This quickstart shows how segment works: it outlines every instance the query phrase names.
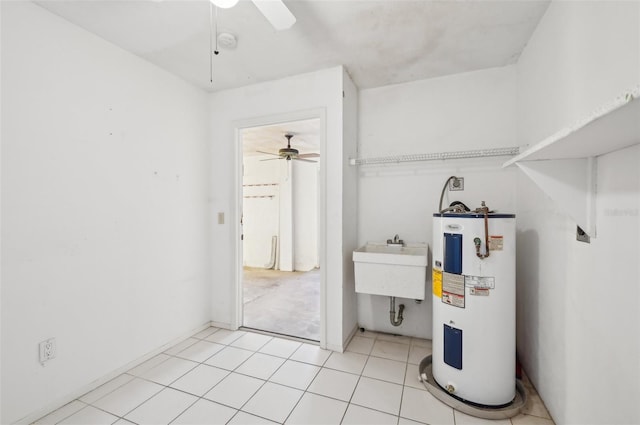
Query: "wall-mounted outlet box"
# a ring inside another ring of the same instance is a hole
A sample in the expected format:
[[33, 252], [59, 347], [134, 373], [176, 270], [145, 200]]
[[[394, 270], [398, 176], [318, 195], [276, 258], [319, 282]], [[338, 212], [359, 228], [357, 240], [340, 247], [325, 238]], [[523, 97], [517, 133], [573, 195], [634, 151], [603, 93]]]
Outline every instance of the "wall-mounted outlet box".
[[55, 338], [50, 338], [50, 339], [43, 341], [39, 343], [39, 355], [40, 363], [44, 364], [48, 361], [56, 357], [56, 342]]
[[454, 178], [449, 181], [449, 191], [463, 191], [464, 189], [464, 178]]

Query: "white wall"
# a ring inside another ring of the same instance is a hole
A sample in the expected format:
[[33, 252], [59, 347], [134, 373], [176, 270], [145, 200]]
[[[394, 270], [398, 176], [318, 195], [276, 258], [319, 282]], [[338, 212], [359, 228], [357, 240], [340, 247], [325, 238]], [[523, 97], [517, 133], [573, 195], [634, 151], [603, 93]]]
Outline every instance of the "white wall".
[[[640, 148], [636, 146], [598, 157], [597, 173], [596, 225], [597, 237], [589, 245], [575, 241], [576, 223], [523, 174], [518, 174], [518, 265], [518, 318], [517, 329], [518, 351], [523, 364], [554, 419], [558, 424], [639, 423], [640, 416], [636, 401], [640, 399], [640, 296], [638, 286], [640, 271], [638, 267], [640, 230]], [[520, 142], [534, 143], [568, 125], [640, 83], [640, 2], [552, 2], [518, 62], [518, 133]]]
[[[360, 115], [360, 156], [365, 158], [391, 155], [444, 152], [486, 148], [516, 146], [515, 135], [516, 75], [514, 66], [510, 66], [360, 91]], [[454, 200], [461, 200], [471, 208], [478, 207], [483, 199], [490, 208], [506, 212], [515, 212], [515, 170], [500, 168], [504, 158], [490, 159], [439, 161], [382, 166], [359, 166], [358, 244], [370, 241], [385, 241], [397, 234], [407, 242], [421, 242], [432, 243], [432, 214], [437, 211], [442, 186], [450, 175], [465, 177], [465, 190], [445, 196], [444, 205]], [[406, 306], [404, 323], [394, 328], [389, 322], [389, 297], [358, 294], [358, 324], [368, 329], [431, 338], [431, 285], [430, 272], [426, 288], [426, 301], [418, 305], [412, 300], [397, 299]]]
[[[354, 270], [352, 260], [352, 251], [357, 249], [358, 223], [358, 168], [349, 164], [349, 159], [358, 156], [359, 95], [358, 90], [345, 69], [342, 70], [342, 99], [343, 103], [342, 120], [342, 130], [343, 144], [341, 154], [341, 174], [343, 181], [341, 198], [342, 202], [342, 233], [343, 237], [341, 248], [343, 263], [342, 274], [343, 296], [342, 313], [343, 317], [342, 324], [343, 343], [348, 341], [357, 329], [357, 300], [355, 289]], [[337, 224], [329, 220], [327, 226]], [[329, 245], [334, 250], [336, 245]]]
[[285, 271], [293, 271], [294, 263], [294, 253], [293, 244], [294, 234], [293, 211], [293, 194], [292, 165], [289, 161], [279, 165], [280, 176], [279, 197], [279, 241], [280, 241], [278, 253], [278, 269]]
[[319, 162], [315, 163], [296, 161], [291, 161], [293, 181], [293, 243], [294, 271], [309, 271], [319, 266], [318, 247], [319, 211]]
[[[278, 80], [215, 93], [210, 96], [210, 125], [215, 152], [210, 158], [212, 171], [211, 215], [225, 212], [229, 216], [224, 225], [217, 225], [212, 228], [214, 285], [213, 308], [213, 321], [233, 327], [238, 322], [237, 307], [239, 297], [235, 277], [239, 268], [234, 259], [238, 245], [237, 225], [239, 218], [236, 189], [229, 182], [237, 181], [237, 165], [227, 159], [238, 155], [236, 128], [255, 126], [306, 118], [312, 118], [321, 115], [321, 139], [325, 142], [321, 145], [322, 165], [321, 179], [323, 188], [321, 196], [323, 213], [321, 225], [324, 251], [321, 260], [321, 275], [326, 284], [324, 295], [325, 299], [326, 327], [321, 338], [328, 348], [342, 350], [348, 336], [343, 333], [343, 324], [355, 328], [355, 322], [351, 323], [342, 315], [343, 303], [349, 303], [349, 283], [345, 281], [346, 252], [353, 249], [351, 241], [343, 239], [343, 168], [346, 161], [343, 157], [343, 71], [342, 66]], [[348, 305], [349, 310], [354, 310], [355, 306]]]
[[[248, 156], [243, 159], [244, 168], [243, 229], [244, 233], [243, 248], [243, 265], [251, 267], [265, 268], [270, 261], [272, 253], [272, 236], [278, 236], [277, 251], [284, 252], [284, 256], [289, 256], [289, 261], [282, 265], [276, 264], [276, 269], [291, 271], [308, 271], [319, 266], [318, 253], [319, 163], [315, 164], [297, 161], [262, 161], [266, 156]], [[276, 182], [277, 186], [245, 186], [249, 184], [271, 184]], [[279, 232], [284, 226], [288, 226], [286, 238]], [[283, 209], [287, 210], [283, 217], [279, 212]], [[287, 199], [282, 199], [281, 193], [285, 194]], [[264, 198], [260, 196], [274, 196], [271, 198]]]
[[[206, 122], [206, 95], [182, 81], [28, 2], [2, 2], [2, 415], [0, 422], [8, 424], [68, 400], [93, 382], [198, 327], [210, 321], [209, 255], [206, 204], [208, 192]], [[58, 356], [44, 367], [38, 363], [38, 342], [56, 336]]]
[[[264, 156], [247, 156], [243, 158], [244, 171], [243, 182], [244, 186], [243, 193], [243, 232], [244, 236], [243, 243], [243, 266], [265, 268], [270, 263], [272, 254], [272, 239], [274, 235], [279, 239], [280, 199], [281, 161], [261, 161]], [[251, 186], [257, 184], [267, 184], [270, 186]], [[278, 248], [282, 242], [278, 240]], [[272, 196], [265, 198], [260, 196]]]

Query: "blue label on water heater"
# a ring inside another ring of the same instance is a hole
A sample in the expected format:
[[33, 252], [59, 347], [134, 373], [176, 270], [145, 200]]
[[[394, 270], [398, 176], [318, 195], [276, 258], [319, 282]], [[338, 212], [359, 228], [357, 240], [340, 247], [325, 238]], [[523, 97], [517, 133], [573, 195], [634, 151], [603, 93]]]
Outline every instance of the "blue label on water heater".
[[458, 274], [462, 274], [462, 246], [463, 236], [462, 234], [444, 233], [444, 271], [449, 273]]
[[450, 366], [462, 371], [462, 330], [444, 324], [444, 362]]

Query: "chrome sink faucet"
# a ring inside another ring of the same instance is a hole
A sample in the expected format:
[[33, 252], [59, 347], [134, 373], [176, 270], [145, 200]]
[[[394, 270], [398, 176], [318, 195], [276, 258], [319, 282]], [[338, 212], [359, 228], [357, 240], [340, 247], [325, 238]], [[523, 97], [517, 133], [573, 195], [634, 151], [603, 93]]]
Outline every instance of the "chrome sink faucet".
[[387, 245], [398, 246], [404, 246], [404, 241], [400, 239], [398, 234], [396, 234], [393, 239], [388, 239], [387, 241]]

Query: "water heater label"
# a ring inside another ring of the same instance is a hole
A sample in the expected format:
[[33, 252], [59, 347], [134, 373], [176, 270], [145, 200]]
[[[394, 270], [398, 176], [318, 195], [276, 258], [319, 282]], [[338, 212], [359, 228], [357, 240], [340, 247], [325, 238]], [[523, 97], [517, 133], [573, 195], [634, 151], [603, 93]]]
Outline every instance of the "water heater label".
[[495, 236], [489, 236], [489, 250], [492, 251], [502, 251], [503, 249], [503, 239], [504, 239], [502, 235], [498, 236], [493, 235]]
[[442, 271], [438, 270], [434, 268], [432, 274], [432, 287], [433, 295], [439, 298], [443, 297], [442, 296]]
[[444, 272], [442, 279], [442, 302], [456, 307], [465, 308], [465, 279], [464, 275], [461, 275]]
[[475, 276], [465, 275], [465, 286], [472, 287], [480, 289], [484, 288], [485, 289], [495, 289], [495, 277]]
[[487, 288], [479, 288], [471, 287], [469, 293], [470, 295], [481, 296], [489, 296], [490, 294], [490, 290]]

